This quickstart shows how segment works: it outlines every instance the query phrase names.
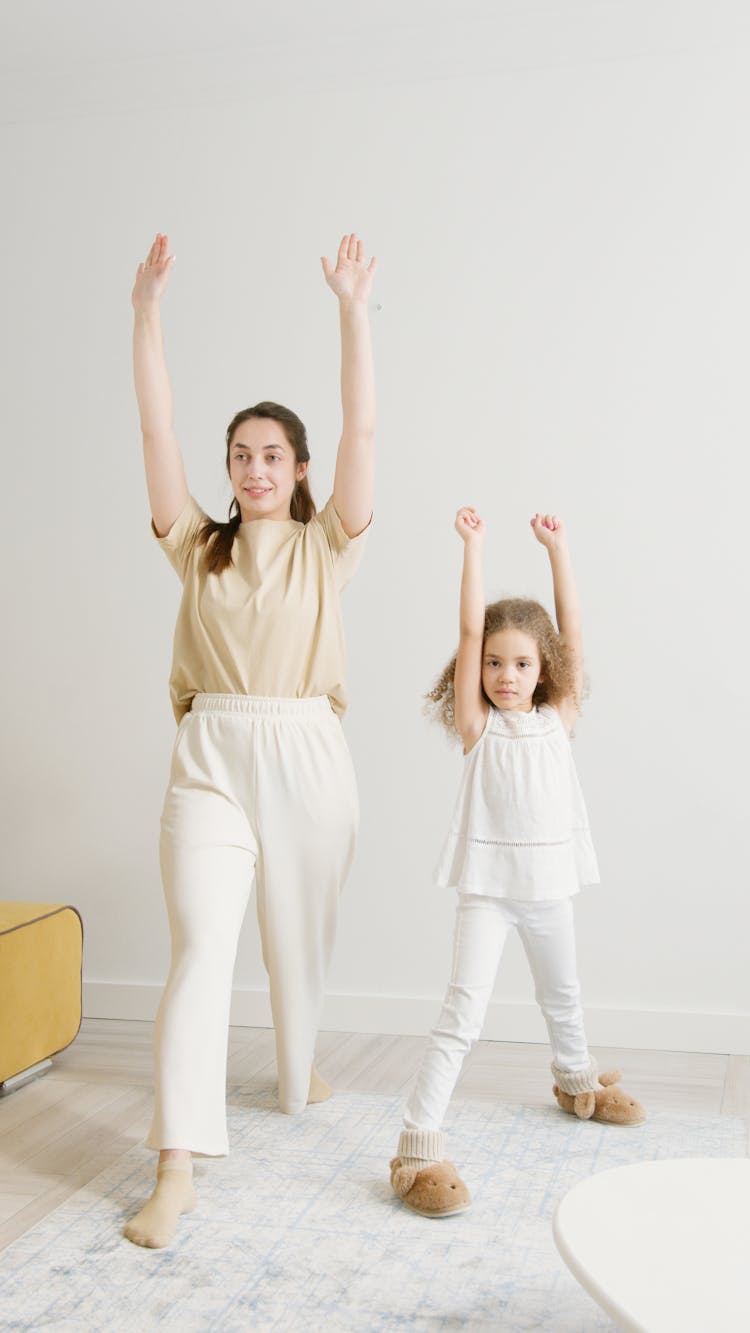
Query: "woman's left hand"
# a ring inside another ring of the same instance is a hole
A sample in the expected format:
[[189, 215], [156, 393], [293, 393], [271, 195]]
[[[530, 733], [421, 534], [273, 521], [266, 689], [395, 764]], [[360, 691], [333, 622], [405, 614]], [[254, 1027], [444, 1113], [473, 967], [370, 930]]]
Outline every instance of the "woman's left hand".
[[340, 301], [366, 301], [369, 296], [377, 263], [376, 258], [372, 256], [369, 265], [365, 264], [363, 242], [353, 233], [343, 237], [340, 244], [335, 269], [326, 257], [322, 257], [321, 261], [326, 281]]

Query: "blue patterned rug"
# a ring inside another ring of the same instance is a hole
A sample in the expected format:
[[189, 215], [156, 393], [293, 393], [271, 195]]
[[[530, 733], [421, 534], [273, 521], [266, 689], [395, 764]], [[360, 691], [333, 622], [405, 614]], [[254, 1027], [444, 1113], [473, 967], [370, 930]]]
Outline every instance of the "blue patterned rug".
[[160, 1251], [139, 1250], [120, 1237], [121, 1227], [152, 1189], [154, 1155], [139, 1147], [128, 1152], [0, 1255], [0, 1327], [4, 1330], [57, 1330], [61, 1333], [151, 1333], [163, 1329], [189, 1333], [245, 1333], [265, 1330], [346, 1333], [473, 1331], [585, 1333], [615, 1328], [567, 1271], [552, 1241], [551, 1218], [561, 1196], [584, 1176], [625, 1163], [668, 1157], [745, 1155], [748, 1129], [744, 1121], [719, 1117], [654, 1115], [642, 1127], [622, 1129], [578, 1121], [557, 1110], [455, 1101], [448, 1124], [450, 1150], [474, 1196], [473, 1210], [450, 1219], [426, 1220], [412, 1213], [391, 1194], [387, 1170], [400, 1126], [400, 1098], [343, 1093], [295, 1118], [280, 1115], [271, 1096], [249, 1098], [237, 1091], [230, 1095], [230, 1158], [196, 1164], [199, 1207], [182, 1220], [174, 1247]]

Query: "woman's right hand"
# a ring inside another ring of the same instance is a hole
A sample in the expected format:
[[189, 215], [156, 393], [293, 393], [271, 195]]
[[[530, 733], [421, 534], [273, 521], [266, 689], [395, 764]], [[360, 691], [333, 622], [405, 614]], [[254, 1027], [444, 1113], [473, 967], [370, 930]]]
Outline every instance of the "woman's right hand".
[[483, 540], [485, 530], [484, 521], [473, 507], [464, 506], [458, 510], [455, 521], [455, 528], [462, 540], [466, 543]]
[[174, 255], [170, 255], [167, 235], [157, 234], [145, 262], [138, 265], [132, 296], [132, 303], [135, 309], [143, 308], [158, 303], [166, 290], [175, 259]]

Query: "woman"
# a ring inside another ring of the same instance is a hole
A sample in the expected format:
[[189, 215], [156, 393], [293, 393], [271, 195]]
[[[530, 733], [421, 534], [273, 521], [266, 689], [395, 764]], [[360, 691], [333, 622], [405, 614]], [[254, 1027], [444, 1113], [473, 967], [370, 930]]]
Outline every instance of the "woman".
[[135, 314], [134, 366], [154, 533], [183, 582], [170, 687], [178, 728], [161, 827], [161, 862], [172, 944], [172, 962], [155, 1029], [156, 1109], [147, 1145], [160, 1150], [156, 1189], [147, 1204], [125, 1227], [128, 1239], [155, 1249], [169, 1244], [181, 1213], [193, 1208], [192, 1154], [216, 1156], [227, 1153], [225, 1094], [228, 1019], [237, 941], [253, 878], [275, 1030], [281, 1110], [294, 1114], [331, 1093], [312, 1065], [328, 961], [333, 947], [338, 897], [351, 862], [358, 814], [354, 775], [340, 720], [346, 705], [344, 642], [338, 595], [359, 561], [372, 510], [375, 412], [373, 367], [367, 306], [376, 260], [365, 265], [362, 242], [353, 234], [342, 238], [335, 268], [323, 258], [324, 277], [340, 302], [343, 423], [331, 500], [316, 514], [307, 479], [309, 457], [304, 426], [291, 410], [266, 402], [238, 413], [228, 427], [226, 464], [234, 495], [228, 523], [213, 522], [189, 494], [172, 418], [172, 399], [162, 345], [159, 306], [173, 267], [166, 236], [159, 234], [136, 276], [132, 297]]

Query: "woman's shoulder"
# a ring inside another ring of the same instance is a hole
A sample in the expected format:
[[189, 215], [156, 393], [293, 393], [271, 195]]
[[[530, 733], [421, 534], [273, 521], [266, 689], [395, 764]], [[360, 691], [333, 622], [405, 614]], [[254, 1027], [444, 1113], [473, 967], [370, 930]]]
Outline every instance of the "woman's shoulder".
[[188, 495], [185, 505], [166, 534], [160, 537], [157, 532], [152, 520], [151, 529], [159, 545], [164, 551], [173, 566], [183, 579], [190, 561], [196, 554], [197, 538], [201, 530], [211, 520], [192, 495]]
[[354, 537], [350, 537], [346, 532], [331, 495], [324, 505], [304, 526], [301, 536], [304, 548], [309, 550], [311, 545], [324, 552], [334, 571], [336, 586], [340, 590], [346, 585], [358, 566], [369, 531], [370, 525]]
[[354, 536], [350, 536], [346, 531], [342, 520], [336, 508], [332, 494], [323, 505], [304, 526], [304, 532], [314, 532], [319, 535], [323, 535], [334, 553], [340, 553], [355, 544], [361, 543], [370, 529], [372, 519], [363, 530]]

